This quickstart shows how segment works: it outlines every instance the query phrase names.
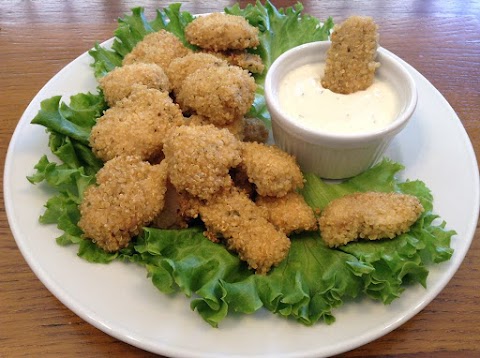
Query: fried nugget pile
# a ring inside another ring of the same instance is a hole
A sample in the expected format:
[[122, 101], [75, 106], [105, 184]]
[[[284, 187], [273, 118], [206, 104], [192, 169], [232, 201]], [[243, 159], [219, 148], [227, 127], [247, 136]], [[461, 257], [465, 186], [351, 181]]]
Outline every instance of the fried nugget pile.
[[194, 20], [185, 29], [186, 39], [199, 50], [188, 49], [175, 35], [163, 30], [146, 35], [124, 59], [123, 64], [98, 81], [109, 107], [97, 121], [91, 132], [90, 145], [95, 155], [106, 163], [97, 174], [97, 183], [87, 188], [80, 206], [81, 219], [78, 224], [85, 236], [107, 251], [116, 251], [125, 247], [146, 226], [173, 229], [204, 223], [206, 238], [225, 245], [259, 274], [265, 274], [287, 256], [290, 246], [289, 235], [293, 232], [318, 229], [315, 214], [296, 191], [303, 186], [303, 176], [294, 158], [277, 147], [266, 145], [268, 131], [260, 120], [245, 117], [254, 100], [256, 85], [251, 73], [264, 71], [261, 60], [246, 50], [259, 45], [258, 30], [241, 17], [223, 14], [211, 14]]
[[260, 60], [246, 50], [259, 45], [258, 30], [241, 17], [223, 14], [212, 14], [194, 20], [186, 27], [185, 36], [190, 43], [199, 47], [198, 51], [189, 50], [175, 35], [163, 30], [149, 34], [124, 58], [123, 64], [98, 81], [109, 107], [91, 130], [90, 143], [93, 153], [106, 163], [96, 176], [97, 183], [86, 189], [79, 207], [81, 216], [78, 224], [85, 236], [107, 251], [116, 251], [125, 247], [146, 226], [168, 229], [184, 228], [201, 223], [205, 226], [205, 237], [235, 252], [258, 274], [265, 274], [287, 257], [291, 245], [289, 234], [320, 229], [323, 240], [332, 248], [360, 238], [372, 239], [390, 238], [407, 231], [424, 209], [415, 197], [400, 194], [364, 193], [351, 195], [332, 201], [317, 218], [298, 191], [304, 184], [304, 178], [294, 157], [267, 143], [268, 131], [259, 119], [245, 117], [254, 100], [256, 85], [251, 73], [264, 70]]

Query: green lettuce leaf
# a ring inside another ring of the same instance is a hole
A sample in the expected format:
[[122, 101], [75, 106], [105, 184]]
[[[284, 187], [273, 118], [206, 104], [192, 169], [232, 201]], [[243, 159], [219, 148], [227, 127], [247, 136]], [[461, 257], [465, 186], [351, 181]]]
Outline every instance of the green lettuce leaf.
[[[56, 96], [41, 102], [41, 109], [31, 123], [46, 126], [49, 136], [49, 147], [51, 151], [59, 160], [61, 164], [49, 160], [45, 154], [34, 167], [35, 173], [26, 178], [33, 184], [38, 184], [44, 182], [55, 190], [55, 194], [45, 204], [45, 212], [39, 219], [42, 224], [55, 224], [64, 233], [57, 239], [57, 243], [61, 245], [77, 244], [86, 245], [81, 236], [83, 232], [78, 228], [77, 223], [80, 217], [78, 206], [82, 199], [85, 188], [95, 183], [95, 175], [103, 164], [92, 152], [88, 144], [88, 140], [92, 126], [96, 123], [96, 118], [100, 116], [107, 107], [101, 94], [80, 94], [71, 96], [69, 104], [61, 102], [61, 96]], [[80, 250], [79, 255], [83, 256], [84, 251]]]
[[[408, 233], [391, 240], [368, 241], [351, 243], [339, 249], [330, 249], [323, 242], [318, 231], [291, 236], [292, 244], [288, 257], [267, 275], [254, 275], [236, 255], [229, 252], [222, 245], [213, 243], [203, 236], [201, 228], [181, 230], [163, 230], [146, 228], [144, 234], [138, 238], [133, 249], [140, 258], [135, 261], [145, 265], [154, 285], [165, 294], [180, 291], [192, 299], [191, 308], [197, 311], [205, 321], [215, 327], [231, 312], [253, 313], [262, 307], [281, 316], [290, 317], [305, 325], [312, 325], [321, 320], [328, 324], [334, 322], [333, 309], [362, 294], [387, 304], [399, 297], [407, 285], [417, 283], [425, 286], [428, 273], [426, 264], [448, 260], [451, 255], [450, 240], [454, 232], [445, 230], [445, 223], [433, 225], [434, 214], [427, 210]], [[399, 182], [395, 175], [403, 168], [400, 164], [385, 160], [363, 174], [339, 184], [330, 184], [311, 174], [306, 174], [306, 185], [302, 192], [308, 202], [315, 208], [322, 208], [335, 198], [350, 193], [361, 191], [397, 191], [419, 196], [427, 209], [432, 207], [432, 197], [427, 187], [421, 182]]]
[[177, 3], [157, 11], [156, 18], [151, 21], [147, 20], [144, 13], [144, 8], [140, 7], [132, 8], [132, 15], [126, 15], [122, 18], [118, 19], [119, 27], [114, 31], [115, 37], [111, 49], [104, 48], [97, 43], [89, 52], [90, 56], [94, 59], [92, 66], [94, 69], [94, 73], [97, 78], [102, 77], [115, 68], [122, 65], [122, 60], [134, 47], [139, 42], [149, 33], [164, 29], [176, 35], [187, 47], [195, 48], [185, 40], [184, 28], [194, 19], [192, 14], [180, 11], [181, 4]]
[[[365, 241], [351, 243], [338, 249], [354, 256], [359, 261], [348, 264], [364, 282], [364, 291], [370, 297], [389, 303], [399, 296], [404, 289], [404, 282], [412, 283], [417, 282], [425, 286], [428, 273], [425, 265], [432, 262], [439, 262], [448, 260], [454, 251], [450, 248], [450, 238], [456, 233], [452, 231], [444, 231], [445, 223], [438, 225], [432, 225], [433, 221], [437, 216], [431, 213], [433, 197], [428, 189], [422, 181], [410, 181], [399, 183], [395, 178], [395, 174], [403, 168], [400, 164], [385, 160], [369, 170], [358, 176], [337, 185], [328, 184], [311, 174], [306, 175], [307, 184], [303, 191], [306, 201], [313, 207], [323, 209], [331, 200], [349, 193], [371, 191], [390, 192], [394, 191], [417, 196], [425, 208], [425, 212], [409, 232], [399, 236], [393, 240]], [[360, 261], [362, 272], [365, 266], [373, 268], [367, 275], [357, 271], [357, 266]]]

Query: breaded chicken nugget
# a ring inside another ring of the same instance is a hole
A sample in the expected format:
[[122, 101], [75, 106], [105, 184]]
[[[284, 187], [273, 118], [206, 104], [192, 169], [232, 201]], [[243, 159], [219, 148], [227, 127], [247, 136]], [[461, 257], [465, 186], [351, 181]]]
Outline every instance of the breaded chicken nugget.
[[297, 163], [294, 157], [275, 146], [268, 146], [264, 144], [253, 142], [244, 142], [242, 145], [242, 160], [241, 167], [246, 173], [250, 182], [254, 183], [258, 194], [264, 196], [269, 196], [280, 197], [285, 195], [289, 192], [303, 187], [303, 176]]
[[148, 89], [144, 87], [137, 87], [130, 96], [120, 101], [113, 107], [109, 108], [93, 127], [90, 136], [90, 144], [95, 155], [105, 162], [119, 155], [138, 155], [144, 160], [153, 160], [161, 156], [165, 135], [170, 128], [184, 124], [184, 118], [178, 105], [174, 104], [168, 94], [155, 89]]
[[189, 111], [208, 118], [211, 123], [221, 126], [228, 124], [243, 117], [248, 111], [253, 103], [255, 96], [256, 85], [254, 79], [248, 72], [236, 66], [222, 66], [216, 67], [201, 68], [185, 78], [182, 86], [177, 94], [176, 100], [184, 111]]
[[228, 130], [217, 128], [211, 125], [203, 126], [182, 126], [171, 130], [166, 138], [164, 148], [165, 159], [169, 167], [169, 178], [171, 182], [180, 193], [185, 191], [202, 199], [208, 199], [223, 188], [232, 186], [232, 182], [229, 172], [230, 168], [237, 166], [240, 162], [240, 143]]
[[321, 81], [323, 87], [327, 88], [334, 92], [338, 93], [347, 94], [366, 89], [373, 83], [376, 69], [379, 65], [375, 60], [378, 43], [378, 36], [377, 27], [372, 18], [368, 17], [352, 16], [339, 25], [336, 25], [331, 36], [331, 46], [327, 53], [325, 72], [324, 76]]
[[281, 198], [273, 197], [258, 196], [255, 201], [256, 205], [267, 210], [268, 216], [268, 220], [279, 230], [288, 235], [293, 232], [310, 231], [316, 230], [318, 227], [316, 218], [312, 209], [305, 201], [302, 195], [301, 195], [296, 192], [290, 192]]
[[166, 190], [167, 170], [164, 164], [151, 166], [148, 162], [142, 162], [138, 157], [128, 156], [115, 158], [105, 164], [103, 168], [97, 174], [97, 185], [92, 185], [85, 190], [82, 202], [79, 207], [81, 215], [78, 225], [83, 231], [85, 237], [93, 240], [99, 246], [105, 250], [111, 252], [116, 251], [127, 246], [132, 237], [139, 234], [143, 226], [148, 225], [164, 206], [164, 195]]
[[[233, 121], [233, 122], [226, 125], [214, 125], [218, 128], [223, 128], [229, 130], [239, 140], [247, 142], [254, 142], [265, 143], [268, 139], [269, 135], [269, 131], [262, 120], [255, 118], [244, 117]], [[212, 124], [209, 119], [209, 118], [195, 114], [194, 114], [186, 119], [188, 125], [203, 125]]]
[[269, 135], [269, 131], [263, 121], [257, 118], [251, 117], [244, 117], [244, 126], [243, 141], [248, 142], [254, 142], [263, 143], [267, 142]]
[[162, 68], [156, 64], [136, 63], [116, 68], [99, 80], [100, 87], [102, 88], [105, 99], [110, 107], [114, 105], [118, 101], [130, 95], [136, 85], [144, 85], [148, 88], [153, 88], [161, 91], [170, 92], [171, 88], [170, 81]]
[[252, 73], [258, 74], [263, 73], [265, 67], [261, 58], [259, 55], [250, 53], [244, 50], [234, 50], [218, 52], [205, 50], [204, 52], [212, 55], [216, 57], [224, 60], [230, 64], [240, 67]]
[[[244, 136], [245, 122], [243, 118], [240, 118], [228, 124], [221, 126], [216, 124], [216, 127], [222, 129], [226, 129], [230, 132], [239, 140], [243, 140]], [[194, 114], [186, 119], [188, 125], [196, 126], [212, 124], [207, 117], [202, 116]]]
[[142, 41], [138, 42], [131, 52], [126, 55], [123, 60], [123, 65], [135, 63], [139, 62], [144, 63], [154, 63], [166, 69], [173, 59], [185, 56], [192, 52], [188, 48], [184, 46], [180, 39], [171, 33], [165, 30], [160, 30], [160, 31], [147, 34]]
[[328, 246], [335, 247], [346, 244], [359, 238], [373, 240], [385, 238], [392, 238], [408, 231], [410, 227], [419, 217], [424, 210], [419, 200], [414, 196], [396, 193], [367, 192], [350, 194], [334, 200], [328, 204], [321, 214], [319, 221], [321, 236]]
[[183, 193], [179, 193], [179, 198], [178, 196], [179, 201], [180, 215], [188, 221], [198, 218], [199, 214], [200, 207], [205, 204], [205, 200], [201, 199], [186, 192], [181, 192]]
[[256, 206], [245, 194], [233, 189], [216, 196], [204, 206], [200, 207], [200, 216], [209, 231], [205, 234], [214, 239], [219, 236], [225, 239], [227, 248], [238, 253], [241, 260], [246, 261], [250, 267], [260, 274], [266, 274], [272, 266], [278, 265], [288, 254], [290, 247], [290, 240], [281, 232], [277, 231], [273, 225], [264, 216], [263, 210]]
[[186, 55], [186, 56], [174, 59], [166, 69], [166, 72], [170, 81], [171, 81], [174, 92], [177, 93], [181, 87], [185, 78], [202, 68], [213, 66], [226, 66], [227, 62], [215, 56], [205, 53], [198, 52]]
[[208, 49], [216, 51], [223, 51], [231, 49], [241, 50], [258, 46], [260, 42], [258, 36], [259, 29], [249, 24], [245, 18], [238, 16], [221, 13], [213, 13], [208, 15], [195, 18], [191, 23], [186, 26], [185, 31], [185, 35], [188, 42], [204, 49]]

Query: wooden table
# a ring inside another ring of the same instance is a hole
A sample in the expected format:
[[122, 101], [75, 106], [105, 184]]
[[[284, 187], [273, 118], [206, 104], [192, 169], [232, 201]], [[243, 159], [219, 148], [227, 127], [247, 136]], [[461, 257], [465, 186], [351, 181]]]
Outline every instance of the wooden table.
[[[476, 153], [480, 155], [480, 4], [476, 1], [437, 0], [389, 1], [313, 1], [304, 1], [306, 11], [323, 19], [330, 15], [338, 22], [352, 14], [372, 15], [380, 26], [382, 44], [415, 67], [444, 95], [460, 117], [473, 143]], [[2, 0], [0, 5], [0, 161], [3, 169], [8, 143], [22, 113], [33, 97], [49, 79], [67, 64], [92, 46], [95, 42], [109, 39], [117, 25], [116, 19], [137, 5], [145, 6], [147, 16], [153, 17], [156, 6], [164, 6], [169, 2], [127, 1], [40, 1]], [[70, 311], [49, 292], [34, 275], [22, 257], [11, 234], [2, 201], [0, 213], [0, 357], [32, 356], [101, 356], [146, 357], [150, 354], [119, 341], [94, 328]], [[439, 296], [420, 313], [395, 331], [343, 356], [411, 356], [421, 357], [480, 356], [480, 232], [477, 228], [472, 246], [458, 272]], [[193, 13], [220, 11], [232, 1], [183, 1], [183, 8]], [[274, 1], [277, 7], [291, 6], [295, 1]]]

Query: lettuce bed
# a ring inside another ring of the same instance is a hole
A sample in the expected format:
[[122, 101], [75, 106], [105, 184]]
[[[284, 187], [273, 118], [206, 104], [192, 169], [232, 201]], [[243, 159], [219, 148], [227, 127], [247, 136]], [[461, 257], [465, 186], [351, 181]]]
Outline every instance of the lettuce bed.
[[[61, 102], [61, 95], [42, 101], [41, 109], [32, 122], [47, 127], [50, 151], [60, 160], [53, 162], [44, 155], [36, 165], [34, 174], [27, 179], [34, 184], [44, 182], [58, 193], [45, 203], [46, 210], [39, 220], [45, 224], [55, 224], [64, 233], [56, 239], [59, 245], [78, 245], [78, 255], [89, 262], [102, 263], [118, 260], [134, 262], [144, 266], [154, 285], [165, 294], [180, 291], [192, 298], [191, 305], [209, 324], [216, 327], [229, 312], [252, 313], [263, 307], [279, 315], [292, 318], [305, 325], [311, 325], [319, 321], [330, 323], [335, 322], [331, 311], [347, 300], [363, 295], [387, 304], [399, 296], [408, 284], [419, 283], [426, 287], [427, 265], [448, 260], [451, 256], [450, 240], [454, 232], [445, 229], [445, 224], [433, 212], [432, 197], [428, 188], [420, 181], [399, 182], [395, 176], [404, 167], [386, 159], [366, 172], [340, 184], [328, 184], [312, 174], [305, 173], [306, 184], [302, 192], [308, 204], [321, 210], [333, 199], [352, 192], [364, 191], [401, 192], [418, 196], [426, 210], [409, 232], [392, 240], [352, 243], [338, 249], [331, 249], [325, 246], [318, 232], [293, 235], [291, 249], [287, 259], [265, 276], [254, 275], [238, 257], [203, 237], [203, 227], [180, 230], [163, 230], [148, 228], [126, 248], [115, 254], [105, 252], [90, 241], [82, 239], [82, 231], [78, 228], [79, 212], [78, 208], [84, 189], [95, 182], [95, 174], [103, 165], [93, 154], [88, 143], [91, 128], [107, 106], [101, 94], [83, 93], [72, 96], [68, 105]], [[241, 10], [236, 4], [225, 12], [243, 16], [260, 29], [261, 45], [255, 50], [263, 59], [267, 69], [279, 55], [290, 48], [306, 42], [325, 40], [334, 23], [328, 18], [323, 25], [316, 18], [303, 14], [301, 5], [282, 10], [267, 2], [263, 5], [258, 2]], [[184, 41], [184, 27], [194, 18], [190, 13], [180, 11], [180, 4], [175, 4], [158, 11], [154, 21], [147, 21], [141, 8], [132, 9], [132, 14], [120, 19], [112, 49], [105, 49], [97, 44], [90, 52], [94, 60], [93, 69], [96, 77], [100, 77], [121, 64], [121, 60], [145, 34], [162, 29], [171, 31]], [[263, 95], [264, 74], [256, 77], [258, 87], [256, 99], [250, 114], [269, 122]]]

